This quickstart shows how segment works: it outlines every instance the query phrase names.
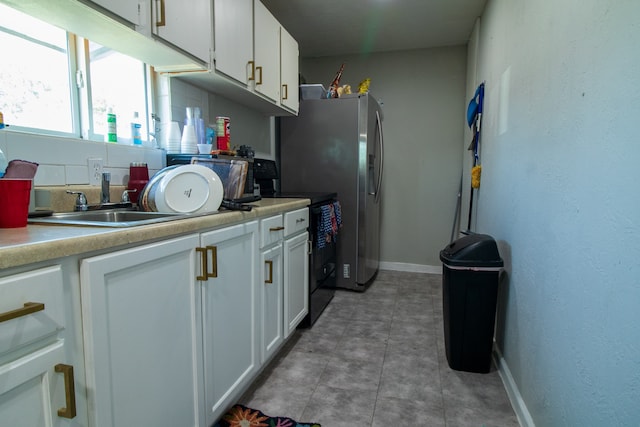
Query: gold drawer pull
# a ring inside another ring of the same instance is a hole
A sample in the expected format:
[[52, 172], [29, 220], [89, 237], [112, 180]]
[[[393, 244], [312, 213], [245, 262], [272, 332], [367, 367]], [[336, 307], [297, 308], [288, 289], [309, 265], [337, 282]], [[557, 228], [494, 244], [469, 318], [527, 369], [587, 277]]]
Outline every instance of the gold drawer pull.
[[[161, 27], [166, 25], [165, 14], [165, 5], [164, 0], [159, 0], [159, 10], [160, 18], [157, 22], [156, 20], [156, 25], [157, 27]], [[156, 3], [158, 3], [158, 0], [156, 0]]]
[[265, 280], [265, 283], [273, 283], [273, 261], [271, 260], [267, 260], [266, 259], [265, 264], [269, 266], [269, 275], [268, 279]]
[[215, 246], [207, 246], [206, 249], [211, 252], [212, 264], [212, 272], [210, 273], [207, 272], [207, 277], [216, 278], [218, 277], [217, 268], [217, 247]]
[[259, 73], [259, 77], [257, 81], [256, 80], [256, 85], [261, 85], [263, 84], [262, 77], [262, 66], [257, 66], [256, 69]]
[[[217, 272], [217, 247], [213, 246], [208, 246], [204, 248], [196, 247], [196, 251], [201, 254], [201, 263], [202, 265], [201, 274], [195, 278], [200, 281], [205, 281], [209, 278], [214, 278], [218, 277]], [[212, 269], [211, 274], [208, 270], [208, 258], [209, 260], [208, 252], [211, 251]]]
[[45, 306], [44, 303], [30, 302], [25, 302], [23, 308], [21, 308], [5, 312], [6, 313], [0, 313], [0, 323], [6, 321], [17, 318], [25, 316], [36, 312], [44, 310]]
[[248, 64], [251, 68], [251, 73], [248, 79], [250, 81], [255, 80], [255, 62], [253, 61], [248, 61]]
[[287, 84], [283, 84], [283, 93], [284, 93], [282, 98], [283, 100], [287, 100], [288, 98], [288, 86]]
[[196, 277], [197, 280], [202, 281], [206, 281], [208, 277], [208, 259], [207, 252], [206, 248], [196, 247], [196, 251], [201, 254], [201, 275], [197, 276]]
[[285, 229], [285, 227], [281, 226], [277, 226], [279, 227], [273, 227], [269, 228], [269, 231], [280, 231]]
[[65, 391], [66, 407], [58, 409], [58, 415], [61, 417], [70, 419], [76, 417], [76, 409], [75, 390], [74, 379], [73, 366], [64, 364], [57, 364], [55, 367], [55, 372], [63, 373], [64, 377]]

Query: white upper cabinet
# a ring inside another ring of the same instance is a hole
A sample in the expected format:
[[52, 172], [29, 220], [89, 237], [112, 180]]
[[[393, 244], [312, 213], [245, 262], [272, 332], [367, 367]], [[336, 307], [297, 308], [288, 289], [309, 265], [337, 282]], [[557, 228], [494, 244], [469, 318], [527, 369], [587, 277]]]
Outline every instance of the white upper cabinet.
[[[286, 115], [297, 114], [298, 106], [298, 43], [285, 31], [277, 20], [259, 0], [214, 0], [214, 64], [209, 73], [184, 73], [181, 77], [209, 90], [270, 115]], [[287, 98], [283, 97], [283, 78], [287, 80]], [[281, 34], [284, 34], [285, 42], [281, 41]]]
[[210, 54], [212, 43], [212, 13], [210, 0], [191, 0], [187, 2], [180, 0], [153, 0], [153, 33], [160, 38], [181, 49], [208, 64], [210, 60]]
[[281, 27], [280, 32], [281, 56], [281, 104], [292, 111], [297, 113], [299, 106], [299, 95], [298, 91], [299, 83], [298, 71], [299, 67], [299, 51], [297, 41], [288, 33], [284, 27]]
[[[92, 0], [29, 0], [0, 0], [0, 2], [51, 24], [137, 59], [155, 67], [156, 71], [188, 71], [207, 70], [209, 66], [209, 51], [201, 46], [206, 43], [211, 47], [211, 7], [208, 0], [191, 0], [188, 7], [180, 5], [178, 0]], [[152, 35], [152, 20], [162, 4], [164, 4], [166, 28], [169, 28]], [[203, 15], [205, 7], [210, 11], [208, 16]], [[175, 36], [174, 32], [182, 32], [181, 36]], [[208, 32], [208, 39], [201, 35]]]
[[92, 2], [119, 16], [135, 25], [140, 25], [140, 13], [143, 13], [144, 2], [140, 1], [141, 2], [126, 0], [92, 0]]
[[215, 69], [220, 72], [230, 77], [243, 85], [248, 86], [250, 77], [253, 70], [253, 0], [215, 0], [214, 7], [215, 57]]
[[280, 24], [259, 0], [254, 0], [254, 21], [255, 29], [254, 33], [255, 83], [255, 91], [265, 96], [275, 102], [280, 102]]

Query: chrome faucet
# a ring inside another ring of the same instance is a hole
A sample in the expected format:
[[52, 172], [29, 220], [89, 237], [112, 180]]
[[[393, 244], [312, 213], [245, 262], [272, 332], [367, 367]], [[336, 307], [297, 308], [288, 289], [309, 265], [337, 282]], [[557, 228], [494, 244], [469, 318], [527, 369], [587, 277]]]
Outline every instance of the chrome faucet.
[[102, 174], [101, 193], [101, 203], [110, 203], [110, 184], [111, 176], [110, 172], [103, 172]]
[[67, 190], [66, 193], [68, 194], [72, 194], [77, 195], [74, 210], [77, 211], [87, 211], [89, 208], [87, 201], [86, 196], [84, 192], [78, 191], [73, 191]]

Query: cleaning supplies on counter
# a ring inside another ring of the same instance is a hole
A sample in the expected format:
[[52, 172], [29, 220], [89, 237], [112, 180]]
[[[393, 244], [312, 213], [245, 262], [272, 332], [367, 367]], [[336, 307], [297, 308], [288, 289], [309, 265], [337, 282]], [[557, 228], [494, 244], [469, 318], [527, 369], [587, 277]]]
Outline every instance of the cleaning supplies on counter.
[[130, 125], [131, 127], [131, 137], [133, 145], [142, 145], [141, 130], [141, 124], [139, 118], [139, 114], [137, 111], [133, 113], [133, 117], [132, 121]]
[[107, 113], [107, 142], [113, 143], [117, 142], [117, 130], [116, 115], [110, 106]]

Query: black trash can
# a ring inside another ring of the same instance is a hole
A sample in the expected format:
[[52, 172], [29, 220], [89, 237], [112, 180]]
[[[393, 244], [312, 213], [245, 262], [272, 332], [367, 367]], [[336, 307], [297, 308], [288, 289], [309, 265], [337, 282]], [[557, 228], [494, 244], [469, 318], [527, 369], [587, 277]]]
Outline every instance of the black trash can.
[[498, 287], [500, 274], [503, 266], [495, 240], [489, 235], [473, 233], [465, 236], [451, 243], [440, 252], [440, 258], [443, 263], [443, 314], [446, 356], [450, 367], [455, 370], [480, 373], [489, 373], [491, 366], [491, 359]]

